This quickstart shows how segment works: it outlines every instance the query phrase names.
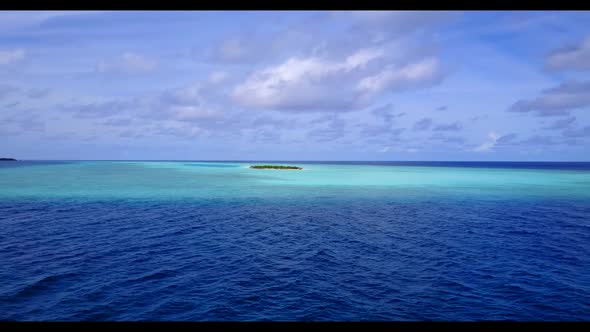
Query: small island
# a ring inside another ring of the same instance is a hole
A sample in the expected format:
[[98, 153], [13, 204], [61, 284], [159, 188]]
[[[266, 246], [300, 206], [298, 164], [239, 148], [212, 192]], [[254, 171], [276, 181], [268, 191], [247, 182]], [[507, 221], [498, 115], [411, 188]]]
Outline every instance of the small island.
[[0, 161], [17, 161], [16, 159], [12, 158], [0, 158]]
[[271, 165], [253, 165], [249, 167], [255, 169], [277, 169], [296, 170], [302, 170], [302, 168], [300, 167], [295, 166], [291, 166]]

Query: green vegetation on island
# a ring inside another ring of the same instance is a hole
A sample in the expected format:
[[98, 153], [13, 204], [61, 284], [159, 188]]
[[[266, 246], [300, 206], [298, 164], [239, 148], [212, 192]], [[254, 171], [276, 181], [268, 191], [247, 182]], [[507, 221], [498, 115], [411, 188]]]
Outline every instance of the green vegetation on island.
[[290, 166], [272, 165], [253, 165], [249, 167], [255, 169], [291, 169], [300, 170], [303, 168], [295, 166]]
[[10, 158], [0, 158], [0, 161], [17, 161], [16, 159]]

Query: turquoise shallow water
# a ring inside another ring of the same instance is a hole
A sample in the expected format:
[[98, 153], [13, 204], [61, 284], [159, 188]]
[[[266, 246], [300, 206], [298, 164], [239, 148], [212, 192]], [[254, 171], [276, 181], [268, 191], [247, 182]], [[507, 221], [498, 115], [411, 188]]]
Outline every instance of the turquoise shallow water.
[[280, 200], [285, 199], [311, 199], [325, 197], [349, 197], [352, 192], [359, 199], [376, 199], [386, 197], [426, 197], [432, 195], [464, 195], [486, 199], [514, 197], [562, 197], [586, 199], [590, 197], [590, 170], [579, 170], [502, 168], [351, 165], [299, 164], [305, 170], [257, 170], [248, 168], [249, 163], [189, 162], [71, 162], [58, 164], [0, 168], [0, 198], [31, 198], [124, 199], [224, 199], [251, 198]]
[[590, 164], [454, 163], [340, 163], [283, 162], [277, 164], [303, 166], [304, 170], [255, 170], [240, 162], [110, 162], [106, 161], [34, 162], [0, 162], [0, 320], [123, 320], [236, 321], [269, 320], [292, 321], [425, 320], [462, 321], [485, 320], [590, 320]]

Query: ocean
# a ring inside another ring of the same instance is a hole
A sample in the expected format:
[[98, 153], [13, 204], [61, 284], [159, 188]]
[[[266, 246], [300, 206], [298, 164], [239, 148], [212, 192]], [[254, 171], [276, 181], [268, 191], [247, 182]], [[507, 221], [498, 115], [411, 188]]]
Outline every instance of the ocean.
[[0, 321], [448, 321], [510, 320], [515, 321], [590, 321], [590, 163], [382, 162], [275, 162], [275, 164], [302, 166], [304, 170], [273, 170], [251, 169], [247, 166], [269, 162], [203, 161], [21, 161], [0, 163]]

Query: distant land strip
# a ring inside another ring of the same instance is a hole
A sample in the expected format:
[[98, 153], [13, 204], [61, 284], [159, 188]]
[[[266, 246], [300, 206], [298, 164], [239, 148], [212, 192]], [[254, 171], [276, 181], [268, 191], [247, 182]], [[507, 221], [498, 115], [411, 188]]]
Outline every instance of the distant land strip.
[[249, 167], [255, 169], [289, 169], [300, 170], [303, 168], [295, 166], [290, 166], [272, 165], [253, 165]]

